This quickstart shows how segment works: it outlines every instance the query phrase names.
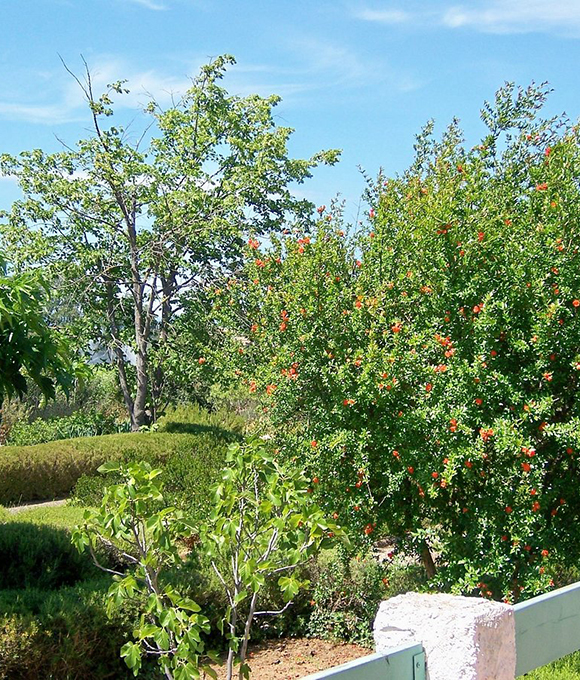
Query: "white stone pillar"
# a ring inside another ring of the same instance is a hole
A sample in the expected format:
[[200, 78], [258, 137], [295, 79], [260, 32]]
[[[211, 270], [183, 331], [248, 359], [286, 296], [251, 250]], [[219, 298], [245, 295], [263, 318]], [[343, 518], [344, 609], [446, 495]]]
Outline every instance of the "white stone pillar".
[[407, 593], [382, 602], [375, 620], [374, 629], [376, 652], [387, 653], [389, 649], [410, 643], [422, 643], [426, 653], [427, 669], [427, 680], [514, 680], [516, 663], [515, 628], [513, 608], [509, 605], [483, 599], [442, 594], [425, 594]]

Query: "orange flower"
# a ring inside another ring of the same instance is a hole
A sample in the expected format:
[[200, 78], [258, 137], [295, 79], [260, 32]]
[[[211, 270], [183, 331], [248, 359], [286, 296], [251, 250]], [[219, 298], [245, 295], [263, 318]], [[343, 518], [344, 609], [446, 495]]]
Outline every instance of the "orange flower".
[[284, 321], [280, 324], [279, 329], [282, 333], [283, 332], [287, 329], [287, 323]]
[[543, 191], [547, 190], [548, 186], [546, 182], [544, 182], [537, 185], [536, 188], [537, 191]]
[[534, 501], [534, 503], [532, 505], [532, 511], [535, 512], [536, 512], [541, 509], [539, 508], [541, 507], [539, 501]]
[[397, 322], [391, 326], [391, 331], [396, 334], [397, 333], [399, 333], [402, 329], [402, 324], [398, 322]]
[[258, 324], [253, 323], [251, 327], [251, 332], [256, 333], [258, 329]]
[[250, 238], [248, 241], [248, 245], [250, 248], [255, 250], [256, 249], [259, 247], [259, 243], [256, 239]]
[[255, 381], [251, 381], [249, 387], [249, 391], [252, 393], [256, 392], [257, 388], [257, 385]]
[[370, 535], [374, 530], [374, 529], [373, 525], [369, 523], [365, 526], [364, 531], [365, 535]]
[[277, 385], [273, 384], [270, 384], [266, 386], [266, 393], [269, 395], [273, 394], [273, 392], [277, 389]]
[[426, 392], [430, 392], [432, 389], [432, 385], [431, 383], [427, 383], [425, 386], [425, 388]]
[[523, 471], [525, 472], [529, 472], [531, 469], [531, 467], [529, 463], [525, 462], [524, 461], [521, 465]]
[[572, 302], [572, 305], [575, 307], [579, 307], [580, 305], [580, 300], [576, 299], [575, 298]]
[[486, 442], [494, 435], [494, 430], [490, 428], [486, 429], [482, 428], [480, 430], [480, 435], [483, 441]]
[[478, 397], [475, 400], [476, 405], [481, 406], [483, 402], [483, 399]]
[[343, 401], [343, 405], [346, 406], [350, 406], [354, 404], [355, 402], [353, 399], [349, 398], [345, 398]]
[[201, 365], [205, 364], [206, 363], [206, 359], [204, 357], [200, 357], [198, 360], [198, 364]]
[[485, 236], [484, 232], [480, 231], [478, 233], [478, 241], [481, 242], [484, 240]]

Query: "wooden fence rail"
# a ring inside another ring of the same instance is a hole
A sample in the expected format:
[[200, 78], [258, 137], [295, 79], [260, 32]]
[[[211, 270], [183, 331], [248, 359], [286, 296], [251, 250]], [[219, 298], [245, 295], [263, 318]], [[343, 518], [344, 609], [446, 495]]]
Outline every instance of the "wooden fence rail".
[[[574, 584], [520, 603], [514, 606], [516, 655], [516, 676], [520, 676], [576, 651], [580, 650], [580, 582]], [[328, 670], [307, 676], [304, 680], [425, 680], [426, 670], [424, 649], [420, 643], [396, 648], [384, 654], [373, 654]]]

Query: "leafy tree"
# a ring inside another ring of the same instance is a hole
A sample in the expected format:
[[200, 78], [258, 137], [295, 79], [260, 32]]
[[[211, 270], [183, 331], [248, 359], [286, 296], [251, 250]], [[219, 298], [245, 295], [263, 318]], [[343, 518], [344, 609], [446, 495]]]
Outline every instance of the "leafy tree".
[[[308, 582], [296, 576], [296, 571], [313, 555], [339, 538], [349, 544], [344, 529], [331, 519], [312, 500], [308, 480], [297, 466], [283, 466], [259, 439], [251, 439], [244, 445], [232, 444], [228, 453], [227, 466], [221, 481], [214, 489], [216, 505], [208, 524], [203, 527], [201, 534], [202, 546], [209, 554], [212, 566], [227, 595], [228, 607], [223, 617], [222, 626], [229, 644], [227, 663], [227, 680], [234, 678], [234, 663], [239, 664], [238, 679], [249, 677], [250, 669], [247, 658], [252, 624], [257, 617], [282, 614], [292, 603], [293, 599]], [[278, 611], [260, 610], [260, 598], [266, 585], [276, 581], [286, 605]]]
[[[145, 423], [148, 406], [154, 419], [164, 386], [163, 360], [174, 317], [185, 292], [206, 286], [238, 262], [241, 245], [248, 237], [279, 229], [287, 218], [307, 219], [312, 209], [309, 202], [293, 198], [289, 185], [303, 182], [318, 163], [335, 163], [338, 151], [319, 152], [309, 160], [291, 159], [286, 146], [292, 129], [275, 125], [272, 112], [280, 98], [230, 95], [218, 83], [234, 58], [223, 55], [202, 68], [183, 97], [165, 110], [154, 101], [145, 108], [152, 123], [139, 138], [120, 124], [105, 125], [113, 117], [112, 96], [127, 93], [123, 82], [113, 83], [102, 97], [94, 94], [88, 68], [84, 82], [77, 79], [90, 108], [93, 135], [52, 155], [37, 150], [0, 158], [1, 172], [17, 178], [25, 197], [13, 205], [4, 234], [16, 264], [40, 263], [49, 268], [63, 304], [60, 310], [75, 327], [81, 342], [109, 348], [118, 371], [120, 385], [133, 430]], [[127, 348], [134, 353], [134, 371], [127, 361]]]
[[[287, 609], [298, 591], [308, 583], [294, 574], [316, 551], [336, 538], [347, 540], [343, 529], [325, 515], [312, 500], [307, 481], [300, 470], [283, 467], [259, 439], [252, 439], [243, 445], [233, 444], [230, 448], [222, 480], [211, 489], [217, 502], [208, 523], [201, 527], [193, 527], [185, 514], [164, 504], [161, 485], [155, 479], [162, 473], [141, 462], [122, 469], [116, 464], [103, 465], [99, 471], [121, 474], [122, 483], [107, 488], [100, 510], [86, 511], [83, 525], [74, 529], [73, 540], [80, 552], [89, 549], [97, 566], [113, 574], [114, 582], [108, 591], [112, 603], [133, 602], [145, 609], [133, 634], [137, 641], [125, 643], [120, 653], [136, 676], [141, 668], [143, 654], [156, 656], [167, 679], [199, 678], [201, 667], [214, 678], [216, 672], [204, 666], [204, 644], [200, 635], [209, 631], [209, 623], [197, 604], [178, 591], [175, 576], [186, 567], [179, 553], [179, 540], [194, 541], [194, 550], [205, 551], [224, 589], [228, 604], [221, 625], [228, 643], [227, 680], [234, 678], [234, 663], [240, 664], [236, 674], [240, 679], [249, 676], [250, 669], [247, 663], [248, 644], [254, 619], [259, 616], [276, 615]], [[276, 582], [287, 604], [279, 611], [260, 611], [259, 604], [264, 587]], [[104, 548], [121, 554], [128, 568], [123, 571], [104, 565], [99, 550]]]
[[0, 259], [0, 406], [5, 398], [16, 396], [21, 397], [27, 392], [27, 377], [38, 386], [45, 397], [54, 398], [57, 385], [68, 391], [72, 383], [73, 371], [69, 353], [63, 339], [47, 325], [43, 312], [48, 290], [37, 273], [31, 272], [11, 276], [7, 275], [6, 266]]
[[269, 250], [247, 247], [245, 272], [214, 294], [214, 310], [225, 339], [212, 365], [226, 364], [225, 377], [258, 398], [282, 450], [306, 462], [319, 499], [362, 539], [387, 530], [420, 551], [427, 572], [439, 586], [511, 601], [545, 590], [556, 577], [558, 564], [579, 562], [580, 501], [578, 495], [580, 436], [580, 221], [580, 140], [578, 128], [561, 119], [545, 120], [538, 115], [547, 94], [545, 86], [519, 90], [507, 84], [481, 114], [489, 130], [479, 145], [466, 150], [456, 123], [437, 141], [430, 124], [417, 139], [415, 163], [402, 175], [389, 180], [381, 174], [368, 188], [370, 227], [349, 238], [336, 209], [320, 208], [321, 220], [315, 235], [284, 238]]

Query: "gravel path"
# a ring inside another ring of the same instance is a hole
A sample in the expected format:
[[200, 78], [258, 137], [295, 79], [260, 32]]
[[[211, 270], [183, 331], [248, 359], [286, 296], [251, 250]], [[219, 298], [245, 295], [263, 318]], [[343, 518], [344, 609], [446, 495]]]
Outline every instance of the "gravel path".
[[31, 509], [60, 506], [64, 505], [68, 499], [62, 499], [60, 500], [56, 500], [44, 502], [36, 502], [23, 505], [6, 508], [10, 514], [14, 514]]

